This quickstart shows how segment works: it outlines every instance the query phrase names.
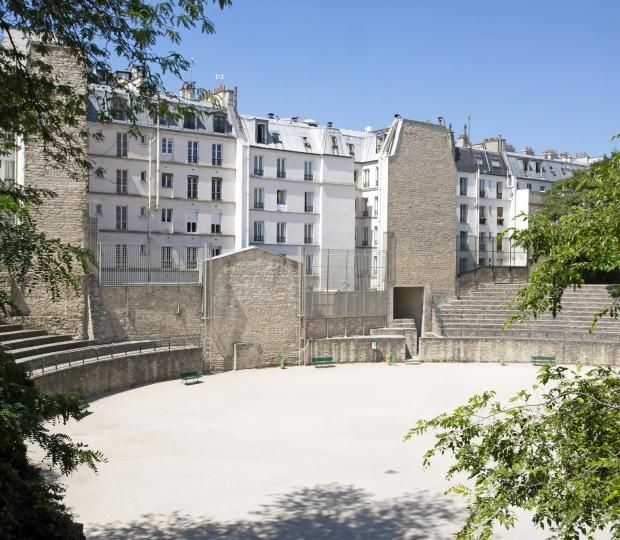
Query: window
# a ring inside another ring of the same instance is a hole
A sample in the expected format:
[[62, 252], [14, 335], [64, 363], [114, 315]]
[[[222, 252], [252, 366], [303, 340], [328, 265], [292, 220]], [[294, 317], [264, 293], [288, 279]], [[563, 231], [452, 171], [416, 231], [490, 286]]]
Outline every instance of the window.
[[539, 191], [541, 192], [545, 192], [546, 190], [545, 186], [544, 185], [540, 185], [542, 186], [539, 186]]
[[376, 278], [378, 273], [378, 258], [375, 254], [373, 257], [372, 264], [372, 268], [371, 273], [372, 271], [372, 277]]
[[311, 223], [308, 223], [304, 224], [304, 243], [307, 244], [312, 244], [313, 242], [313, 224]]
[[212, 200], [222, 200], [222, 178], [217, 177], [213, 177], [212, 180]]
[[479, 209], [479, 223], [482, 224], [486, 224], [486, 207], [484, 206], [480, 206]]
[[254, 233], [253, 237], [253, 241], [261, 243], [264, 242], [264, 222], [262, 221], [254, 221], [253, 224], [253, 233]]
[[198, 176], [192, 175], [187, 176], [187, 199], [198, 199]]
[[277, 161], [277, 178], [286, 178], [286, 159], [284, 158], [278, 158]]
[[161, 249], [161, 267], [164, 269], [171, 269], [173, 265], [172, 247], [168, 246], [162, 246]]
[[221, 255], [221, 248], [219, 247], [212, 247], [210, 251], [211, 257], [215, 257]]
[[304, 211], [307, 212], [312, 212], [314, 211], [313, 207], [313, 203], [314, 193], [312, 192], [305, 192], [304, 197]]
[[466, 204], [461, 204], [460, 207], [460, 217], [459, 221], [462, 223], [467, 223], [468, 221], [468, 205]]
[[217, 133], [226, 133], [227, 129], [226, 122], [226, 118], [225, 116], [220, 114], [216, 114], [213, 118], [213, 131]]
[[127, 133], [123, 133], [117, 132], [117, 144], [116, 153], [117, 157], [127, 157], [128, 153], [128, 137]]
[[535, 163], [535, 172], [538, 174], [542, 173], [541, 172], [541, 166], [542, 166], [541, 162], [537, 161]]
[[462, 196], [467, 196], [468, 190], [468, 178], [466, 177], [460, 177], [459, 180], [459, 194]]
[[95, 205], [95, 215], [99, 216], [103, 215], [103, 207], [101, 203]]
[[193, 113], [186, 113], [184, 116], [183, 124], [183, 128], [186, 129], [196, 130], [196, 115]]
[[173, 153], [173, 140], [174, 139], [165, 137], [161, 139], [161, 153], [163, 154], [167, 154], [172, 155]]
[[162, 208], [161, 213], [161, 222], [164, 223], [172, 223], [173, 221], [173, 209], [169, 208]]
[[116, 170], [116, 194], [127, 194], [127, 170]]
[[378, 228], [376, 225], [373, 229], [373, 246], [378, 246], [378, 242], [379, 236]]
[[527, 189], [531, 191], [532, 189], [532, 185], [531, 183], [527, 183], [526, 186]]
[[375, 187], [378, 187], [379, 185], [379, 167], [375, 167]]
[[356, 170], [354, 170], [354, 174], [353, 178], [354, 180], [354, 184], [357, 184], [358, 175], [358, 171]]
[[385, 134], [380, 134], [382, 135], [377, 135], [376, 142], [376, 152], [378, 153], [381, 149], [382, 148], [385, 137]]
[[374, 217], [378, 217], [379, 213], [379, 197], [375, 195], [374, 200], [373, 211], [373, 215]]
[[336, 136], [331, 136], [332, 154], [334, 155], [338, 155], [339, 153], [339, 149], [338, 145], [337, 138]]
[[362, 232], [362, 247], [364, 247], [368, 246], [368, 241], [369, 231], [368, 227], [363, 227]]
[[222, 144], [212, 144], [212, 165], [217, 166], [221, 166], [222, 164]]
[[221, 213], [217, 213], [212, 215], [211, 222], [211, 233], [213, 234], [217, 234], [221, 233]]
[[128, 206], [116, 206], [116, 230], [127, 230], [127, 214]]
[[257, 144], [266, 144], [267, 142], [267, 124], [262, 122], [258, 122], [256, 128], [256, 140]]
[[369, 214], [368, 209], [368, 200], [367, 198], [363, 198], [362, 201], [362, 217], [368, 217]]
[[[501, 237], [499, 235], [496, 239], [496, 251], [498, 252], [502, 252], [503, 250], [503, 242]], [[501, 263], [497, 263], [500, 264], [501, 266]]]
[[264, 209], [264, 188], [254, 188], [254, 209]]
[[502, 194], [503, 187], [502, 182], [497, 182], [496, 187], [497, 199], [502, 199], [503, 197], [503, 192]]
[[4, 179], [8, 181], [14, 181], [15, 179], [15, 162], [13, 161], [5, 161], [5, 168]]
[[464, 257], [459, 259], [459, 273], [463, 273], [467, 271], [468, 264], [468, 260], [467, 257]]
[[161, 187], [164, 188], [173, 188], [173, 174], [171, 173], [162, 173], [161, 178]]
[[348, 151], [349, 155], [354, 157], [355, 155], [355, 145], [351, 143], [347, 143]]
[[486, 250], [486, 242], [485, 233], [483, 232], [482, 231], [479, 235], [479, 249], [481, 252], [485, 252]]
[[186, 247], [186, 268], [191, 269], [197, 269], [197, 247]]
[[311, 161], [305, 161], [304, 164], [304, 180], [307, 181], [312, 181], [313, 179], [313, 165]]
[[147, 245], [143, 244], [141, 244], [140, 247], [140, 252], [139, 252], [141, 256], [145, 256], [149, 254], [149, 250]]
[[485, 180], [483, 179], [480, 180], [480, 185], [479, 194], [481, 198], [485, 198], [486, 197], [485, 184]]
[[198, 211], [189, 211], [186, 215], [186, 233], [196, 233], [197, 231]]
[[306, 136], [302, 136], [302, 141], [306, 150], [311, 150], [311, 144], [307, 137]]
[[147, 171], [141, 171], [140, 176], [140, 182], [145, 183], [147, 179]]
[[369, 169], [364, 169], [363, 172], [363, 187], [365, 188], [369, 187]]
[[273, 142], [276, 144], [282, 143], [281, 142], [280, 134], [277, 132], [272, 132], [272, 134]]
[[491, 158], [491, 166], [494, 168], [500, 168], [501, 166], [501, 164], [498, 158]]
[[198, 141], [188, 141], [188, 163], [194, 164], [198, 163]]
[[141, 206], [139, 212], [139, 217], [142, 218], [146, 218], [147, 214], [147, 210], [146, 206]]
[[504, 224], [504, 218], [503, 211], [503, 207], [499, 206], [497, 208], [497, 225], [503, 226]]
[[483, 165], [484, 163], [482, 156], [478, 155], [475, 155], [475, 160], [477, 164], [479, 167]]
[[286, 223], [284, 222], [278, 222], [277, 225], [277, 243], [285, 243], [286, 241]]
[[117, 268], [127, 268], [127, 244], [115, 244], [115, 260]]
[[110, 114], [113, 120], [126, 121], [127, 119], [127, 101], [124, 99], [119, 97], [115, 97], [111, 99], [110, 110]]
[[254, 175], [257, 176], [263, 176], [263, 156], [254, 156]]
[[145, 145], [147, 144], [147, 140], [145, 135], [141, 134], [139, 137], [140, 143], [141, 145]]
[[286, 209], [286, 205], [287, 195], [286, 190], [277, 190], [276, 194], [277, 209], [279, 211], [285, 211]]
[[468, 248], [468, 235], [467, 231], [460, 231], [460, 240], [459, 249], [462, 250], [467, 250]]
[[305, 274], [308, 275], [312, 275], [313, 273], [313, 256], [312, 254], [308, 254], [306, 255]]

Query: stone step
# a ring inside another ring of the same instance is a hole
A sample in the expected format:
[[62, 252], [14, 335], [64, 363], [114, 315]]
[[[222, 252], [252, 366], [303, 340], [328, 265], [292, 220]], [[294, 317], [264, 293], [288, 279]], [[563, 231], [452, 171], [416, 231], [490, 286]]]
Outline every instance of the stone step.
[[19, 324], [0, 324], [0, 334], [6, 332], [21, 330], [23, 329], [23, 326]]
[[[498, 311], [476, 312], [453, 312], [441, 313], [441, 317], [443, 321], [476, 320], [499, 319], [506, 319], [513, 313], [508, 311], [502, 312]], [[533, 322], [538, 321], [564, 321], [571, 320], [583, 322], [591, 322], [593, 319], [593, 313], [565, 312], [559, 312], [555, 318], [549, 313], [542, 314], [536, 319], [526, 319]], [[620, 319], [615, 319], [608, 316], [599, 319], [599, 323], [616, 324], [620, 324]]]
[[0, 343], [4, 343], [6, 341], [14, 340], [24, 338], [39, 336], [47, 335], [47, 332], [42, 330], [29, 330], [19, 329], [17, 330], [7, 331], [0, 333]]
[[23, 358], [37, 354], [50, 353], [65, 350], [78, 348], [96, 344], [96, 340], [73, 340], [69, 341], [62, 341], [18, 349], [19, 350], [10, 351], [11, 356], [15, 359]]
[[45, 335], [3, 341], [2, 344], [3, 346], [13, 351], [45, 345], [60, 342], [66, 342], [72, 339], [72, 335]]
[[504, 333], [489, 330], [473, 329], [456, 330], [446, 331], [446, 337], [454, 337], [507, 338], [542, 339], [577, 340], [583, 341], [608, 342], [620, 343], [620, 333], [616, 333], [598, 332], [594, 334], [590, 334], [586, 332], [572, 332], [550, 331], [545, 332], [535, 331], [508, 331]]

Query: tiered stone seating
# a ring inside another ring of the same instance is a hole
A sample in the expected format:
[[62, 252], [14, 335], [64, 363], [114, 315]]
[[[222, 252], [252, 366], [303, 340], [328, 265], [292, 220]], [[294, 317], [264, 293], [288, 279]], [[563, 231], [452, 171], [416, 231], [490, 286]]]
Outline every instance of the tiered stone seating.
[[609, 285], [588, 285], [576, 290], [567, 290], [562, 300], [562, 309], [554, 320], [550, 313], [545, 313], [538, 318], [514, 323], [510, 328], [504, 330], [503, 326], [512, 312], [508, 305], [511, 299], [523, 285], [519, 284], [481, 284], [479, 288], [464, 295], [460, 299], [441, 305], [439, 310], [445, 337], [514, 337], [518, 338], [608, 341], [616, 342], [620, 341], [620, 320], [605, 317], [599, 320], [594, 334], [589, 332], [594, 313], [610, 305]]

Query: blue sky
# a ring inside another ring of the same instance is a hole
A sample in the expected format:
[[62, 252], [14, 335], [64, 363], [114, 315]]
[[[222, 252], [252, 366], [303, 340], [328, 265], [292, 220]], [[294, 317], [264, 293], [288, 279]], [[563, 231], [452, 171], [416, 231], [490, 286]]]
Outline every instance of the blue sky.
[[233, 0], [233, 6], [225, 11], [211, 10], [217, 33], [211, 37], [187, 32], [180, 51], [195, 61], [193, 77], [201, 87], [216, 86], [216, 73], [224, 73], [226, 86], [239, 86], [239, 112], [264, 115], [271, 111], [281, 116], [300, 115], [346, 128], [383, 127], [389, 124], [395, 112], [415, 120], [436, 120], [440, 115], [453, 125], [458, 135], [470, 114], [473, 140], [501, 134], [519, 150], [530, 144], [538, 153], [547, 148], [571, 152], [586, 151], [595, 156], [620, 146], [609, 138], [620, 129], [620, 38], [620, 0], [524, 0], [520, 1], [388, 0]]

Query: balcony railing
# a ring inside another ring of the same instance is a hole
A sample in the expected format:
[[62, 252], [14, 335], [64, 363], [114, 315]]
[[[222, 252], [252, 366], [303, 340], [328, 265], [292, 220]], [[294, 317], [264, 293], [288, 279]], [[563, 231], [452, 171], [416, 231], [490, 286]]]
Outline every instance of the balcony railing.
[[254, 176], [263, 176], [264, 172], [263, 169], [254, 169]]
[[313, 174], [304, 174], [304, 180], [307, 181], [313, 181]]
[[499, 200], [503, 199], [503, 193], [500, 191], [498, 191], [497, 194], [497, 199]]
[[363, 247], [367, 247], [369, 244], [368, 240], [362, 240], [361, 242], [361, 246]]
[[368, 217], [369, 215], [369, 211], [367, 210], [363, 210], [362, 213], [362, 217]]
[[256, 202], [255, 200], [254, 205], [254, 209], [264, 209], [264, 202]]
[[309, 213], [313, 212], [313, 206], [311, 205], [305, 205], [304, 210], [305, 212], [309, 212]]
[[285, 204], [277, 204], [276, 207], [278, 212], [283, 212], [287, 210], [287, 205]]
[[480, 224], [486, 224], [486, 217], [484, 216], [480, 216], [479, 221]]
[[497, 218], [497, 225], [503, 226], [504, 224], [504, 218]]
[[277, 171], [277, 178], [285, 179], [286, 177], [286, 171]]
[[304, 243], [307, 244], [312, 244], [313, 242], [313, 238], [311, 237], [306, 237], [308, 236], [304, 237]]
[[284, 236], [277, 236], [277, 243], [285, 243], [286, 241], [286, 237]]
[[256, 243], [263, 243], [264, 241], [264, 236], [262, 235], [254, 235], [253, 242]]
[[481, 198], [485, 198], [486, 196], [486, 192], [484, 190], [480, 190], [479, 195]]

